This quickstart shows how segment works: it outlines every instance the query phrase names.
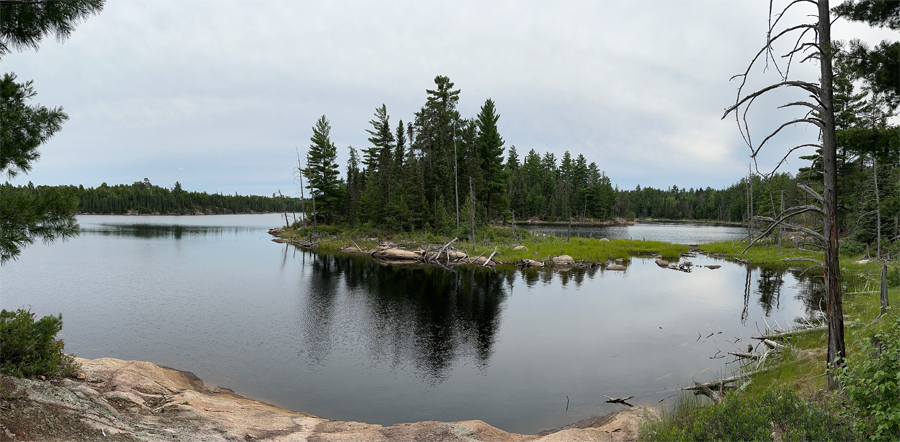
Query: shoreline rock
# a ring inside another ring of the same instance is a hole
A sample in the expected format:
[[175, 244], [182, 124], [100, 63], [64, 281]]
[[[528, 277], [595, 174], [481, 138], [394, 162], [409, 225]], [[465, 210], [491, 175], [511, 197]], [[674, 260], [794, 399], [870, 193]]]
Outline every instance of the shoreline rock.
[[5, 440], [96, 440], [108, 438], [121, 441], [229, 441], [236, 440], [279, 441], [392, 441], [425, 440], [440, 442], [473, 441], [616, 441], [637, 440], [640, 419], [659, 415], [653, 410], [642, 408], [628, 408], [534, 435], [509, 433], [477, 420], [454, 422], [426, 421], [385, 426], [356, 422], [336, 421], [301, 412], [287, 410], [259, 400], [242, 396], [226, 388], [209, 387], [193, 374], [145, 362], [104, 358], [91, 360], [76, 358], [82, 367], [83, 380], [70, 379], [39, 381], [0, 375], [0, 381], [5, 392], [0, 399], [0, 405], [4, 410], [0, 419], [0, 432]]

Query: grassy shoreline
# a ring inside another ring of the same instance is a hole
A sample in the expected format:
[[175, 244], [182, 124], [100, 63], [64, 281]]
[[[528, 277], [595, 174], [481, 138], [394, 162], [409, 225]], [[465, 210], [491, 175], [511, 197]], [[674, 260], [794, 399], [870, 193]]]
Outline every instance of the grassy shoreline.
[[[689, 246], [656, 241], [573, 237], [569, 239], [533, 232], [525, 229], [493, 226], [484, 229], [474, 243], [463, 237], [458, 237], [452, 246], [472, 257], [482, 255], [486, 257], [495, 251], [494, 260], [503, 264], [513, 264], [524, 259], [546, 261], [556, 256], [565, 255], [571, 256], [576, 262], [602, 263], [621, 259], [626, 260], [634, 256], [660, 256], [667, 259], [677, 260], [680, 255], [689, 251]], [[436, 236], [430, 233], [413, 232], [401, 233], [363, 232], [326, 227], [320, 228], [314, 242], [317, 250], [324, 252], [338, 252], [349, 249], [373, 250], [383, 241], [388, 241], [411, 250], [424, 246], [435, 244], [444, 245], [453, 240], [452, 236]], [[288, 242], [299, 243], [310, 238], [310, 230], [306, 229], [285, 229], [276, 234]]]
[[[879, 384], [871, 381], [869, 377], [877, 377], [877, 373], [868, 373], [859, 380], [872, 390], [861, 389], [849, 377], [850, 387], [835, 391], [828, 391], [826, 374], [827, 330], [821, 330], [796, 335], [786, 340], [787, 346], [764, 364], [765, 370], [749, 376], [749, 382], [739, 391], [727, 394], [723, 403], [709, 405], [713, 402], [687, 393], [680, 396], [672, 409], [662, 410], [662, 419], [643, 423], [641, 440], [694, 440], [739, 438], [789, 440], [822, 439], [841, 440], [862, 438], [881, 440], [897, 430], [897, 417], [884, 416], [884, 411], [899, 415], [895, 405], [886, 404], [879, 394], [896, 395], [900, 372], [896, 373], [896, 379]], [[840, 259], [847, 358], [847, 367], [856, 370], [875, 359], [897, 371], [896, 355], [880, 357], [872, 353], [873, 342], [887, 335], [892, 328], [900, 329], [897, 306], [900, 301], [900, 262], [896, 259], [886, 263], [843, 254]], [[750, 264], [798, 267], [816, 272], [814, 260], [822, 261], [824, 254], [800, 250], [794, 245], [756, 245], [745, 253], [746, 242], [702, 244], [699, 249], [707, 254]], [[888, 265], [888, 300], [894, 310], [879, 318], [882, 264]]]

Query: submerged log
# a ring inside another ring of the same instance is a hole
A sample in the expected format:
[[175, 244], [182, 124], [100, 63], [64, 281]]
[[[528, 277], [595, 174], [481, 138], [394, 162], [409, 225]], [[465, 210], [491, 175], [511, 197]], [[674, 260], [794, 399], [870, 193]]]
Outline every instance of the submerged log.
[[631, 396], [620, 398], [614, 398], [604, 395], [607, 399], [605, 402], [608, 403], [617, 403], [625, 405], [629, 407], [633, 407], [633, 405], [626, 402], [626, 401], [635, 397], [636, 396]]

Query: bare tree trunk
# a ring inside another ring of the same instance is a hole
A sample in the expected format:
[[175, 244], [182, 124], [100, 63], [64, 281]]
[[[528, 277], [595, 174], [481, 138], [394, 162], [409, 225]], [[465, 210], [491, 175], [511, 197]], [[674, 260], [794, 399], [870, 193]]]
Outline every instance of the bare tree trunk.
[[455, 189], [456, 211], [456, 234], [458, 237], [460, 228], [459, 207], [458, 177], [458, 161], [456, 143], [456, 138], [455, 134], [456, 124], [454, 123], [453, 131], [454, 151], [454, 177]]
[[301, 201], [301, 208], [303, 216], [303, 222], [305, 225], [307, 213], [306, 212], [304, 191], [303, 180], [303, 171], [301, 159], [299, 155], [299, 151], [297, 150], [298, 165], [298, 169], [300, 172], [300, 179]]
[[830, 31], [831, 19], [828, 0], [818, 0], [818, 43], [822, 52], [819, 62], [820, 66], [820, 86], [819, 101], [826, 111], [820, 116], [823, 122], [822, 129], [822, 148], [824, 181], [823, 204], [823, 215], [825, 246], [824, 278], [827, 301], [828, 339], [827, 362], [829, 366], [828, 375], [828, 385], [831, 390], [840, 386], [834, 376], [834, 371], [844, 358], [845, 354], [842, 300], [840, 281], [839, 249], [837, 228], [836, 171], [836, 150], [833, 91], [832, 44]]
[[752, 240], [752, 230], [751, 226], [752, 214], [752, 169], [750, 164], [748, 164], [748, 168], [747, 187], [746, 185], [747, 193], [747, 217], [748, 239], [748, 245]]
[[879, 258], [881, 257], [881, 222], [880, 199], [879, 191], [878, 187], [877, 166], [877, 160], [873, 154], [873, 172], [875, 191], [876, 214], [877, 230], [876, 245], [877, 243], [876, 257]]
[[[782, 244], [783, 228], [779, 226], [778, 239], [778, 247], [782, 249]], [[780, 213], [784, 213], [784, 190], [781, 190]]]
[[470, 189], [470, 202], [471, 210], [470, 208], [471, 216], [471, 224], [470, 241], [473, 246], [473, 252], [477, 252], [475, 236], [475, 209], [474, 190], [473, 185], [472, 178], [470, 175], [469, 179]]
[[879, 317], [883, 315], [887, 312], [888, 304], [888, 288], [886, 279], [887, 269], [887, 264], [883, 263], [881, 275], [880, 288], [880, 293], [881, 307]]

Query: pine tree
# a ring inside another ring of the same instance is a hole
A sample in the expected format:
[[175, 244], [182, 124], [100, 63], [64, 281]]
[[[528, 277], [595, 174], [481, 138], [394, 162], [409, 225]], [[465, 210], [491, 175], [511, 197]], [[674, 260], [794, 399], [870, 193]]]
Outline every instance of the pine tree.
[[341, 201], [343, 182], [338, 178], [339, 174], [338, 166], [336, 162], [337, 148], [330, 139], [331, 125], [324, 114], [312, 128], [314, 134], [310, 139], [312, 143], [309, 149], [307, 167], [301, 171], [307, 180], [307, 185], [316, 200], [317, 212], [314, 216], [321, 217], [326, 222], [335, 220], [340, 212], [339, 208]]

